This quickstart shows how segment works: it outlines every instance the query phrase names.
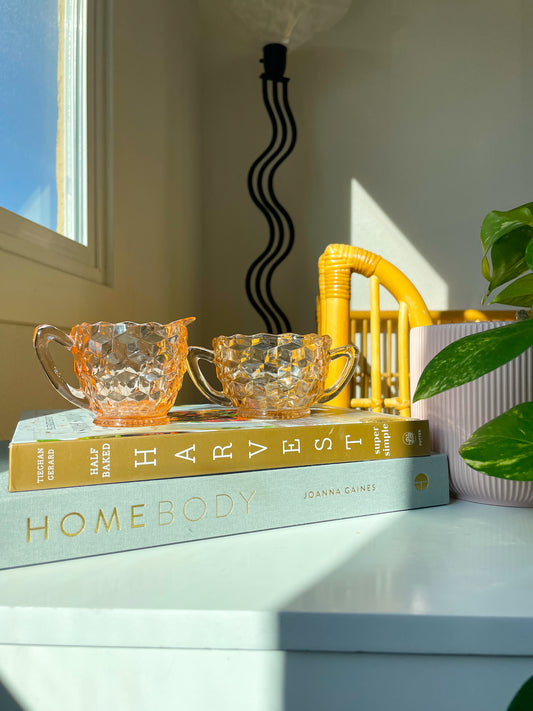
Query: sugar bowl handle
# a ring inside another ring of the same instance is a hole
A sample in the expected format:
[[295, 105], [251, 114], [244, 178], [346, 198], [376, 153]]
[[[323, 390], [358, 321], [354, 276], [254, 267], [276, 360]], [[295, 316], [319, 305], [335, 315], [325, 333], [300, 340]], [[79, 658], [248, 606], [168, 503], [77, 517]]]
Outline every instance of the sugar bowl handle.
[[232, 405], [231, 401], [226, 397], [222, 391], [215, 390], [206, 379], [199, 366], [199, 361], [204, 360], [210, 363], [214, 364], [214, 352], [206, 348], [197, 346], [190, 346], [187, 361], [187, 366], [188, 372], [194, 384], [198, 389], [207, 399], [216, 404], [225, 406]]
[[327, 402], [334, 398], [337, 394], [346, 384], [354, 374], [359, 357], [359, 349], [353, 345], [346, 345], [331, 350], [330, 355], [331, 361], [341, 357], [346, 357], [346, 362], [342, 371], [336, 382], [324, 391], [318, 402], [322, 404]]
[[54, 326], [44, 324], [37, 326], [34, 332], [33, 341], [36, 354], [48, 378], [56, 390], [68, 401], [77, 407], [84, 408], [90, 408], [89, 400], [83, 395], [81, 390], [73, 388], [70, 384], [66, 382], [53, 360], [49, 352], [49, 345], [52, 340], [56, 342], [70, 351], [72, 350], [73, 342], [72, 338], [66, 333]]

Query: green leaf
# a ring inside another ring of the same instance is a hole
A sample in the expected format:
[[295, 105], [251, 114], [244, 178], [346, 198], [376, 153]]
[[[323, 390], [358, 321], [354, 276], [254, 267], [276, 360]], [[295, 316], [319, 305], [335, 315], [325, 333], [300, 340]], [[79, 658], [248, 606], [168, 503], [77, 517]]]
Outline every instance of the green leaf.
[[513, 282], [500, 292], [491, 302], [506, 305], [520, 306], [530, 308], [533, 304], [533, 274], [528, 274]]
[[413, 398], [413, 402], [433, 396], [476, 379], [513, 359], [533, 344], [533, 318], [469, 335], [448, 345], [427, 364], [419, 379]]
[[531, 711], [533, 708], [533, 675], [523, 684], [517, 693], [513, 698], [510, 705], [508, 707], [507, 711]]
[[511, 480], [524, 481], [533, 481], [533, 402], [526, 402], [516, 406], [485, 424], [473, 433], [469, 439], [460, 447], [459, 453], [469, 466], [488, 475]]
[[[482, 275], [486, 280], [490, 282], [491, 278], [491, 270], [489, 262], [486, 256], [484, 255], [482, 259], [482, 265], [481, 267]], [[488, 295], [488, 292], [482, 300], [482, 304], [484, 300]]]
[[[483, 298], [482, 303], [484, 303], [492, 291], [496, 288], [515, 278], [530, 268], [526, 261], [526, 249], [533, 241], [533, 203], [529, 203], [508, 211], [492, 211], [484, 219], [481, 229], [481, 240], [483, 248], [483, 254], [481, 268], [482, 274], [489, 283], [488, 291]], [[490, 252], [493, 273], [488, 257]]]
[[533, 238], [529, 243], [526, 249], [525, 253], [526, 261], [528, 265], [529, 268], [533, 270]]
[[508, 211], [493, 211], [487, 214], [483, 221], [481, 229], [481, 240], [485, 256], [497, 241], [503, 236], [509, 234], [515, 230], [525, 226], [533, 226], [533, 203], [528, 203]]
[[529, 227], [514, 231], [512, 234], [506, 236], [495, 243], [491, 252], [491, 257], [493, 272], [488, 289], [489, 293], [496, 288], [507, 282], [519, 276], [529, 269], [525, 255], [526, 249], [533, 237], [533, 230]]

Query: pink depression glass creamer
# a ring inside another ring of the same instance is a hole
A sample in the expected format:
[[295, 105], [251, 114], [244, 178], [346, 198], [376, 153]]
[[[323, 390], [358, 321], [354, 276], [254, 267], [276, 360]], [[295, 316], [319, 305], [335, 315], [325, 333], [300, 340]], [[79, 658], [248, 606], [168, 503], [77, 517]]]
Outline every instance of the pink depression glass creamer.
[[[326, 335], [285, 333], [279, 335], [260, 333], [253, 335], [220, 336], [213, 339], [213, 350], [193, 346], [189, 348], [188, 365], [189, 373], [197, 388], [213, 403], [236, 406], [239, 415], [246, 418], [295, 418], [309, 415], [311, 406], [328, 402], [339, 392], [353, 375], [358, 360], [358, 350], [353, 344], [331, 350], [331, 338]], [[330, 361], [340, 357], [346, 358], [346, 364], [339, 378], [330, 388], [324, 389]], [[222, 385], [222, 392], [214, 389], [205, 378], [199, 367], [198, 360], [205, 360], [214, 364], [218, 378]]]
[[[82, 323], [74, 326], [68, 334], [54, 326], [40, 325], [34, 331], [34, 346], [38, 357], [50, 381], [60, 394], [77, 407], [90, 409], [96, 415], [94, 423], [101, 426], [135, 426], [158, 425], [168, 422], [168, 413], [180, 389], [186, 367], [187, 350], [187, 327], [195, 318], [189, 317], [164, 325], [155, 322], [139, 323], [127, 321], [117, 323], [101, 322], [92, 324]], [[49, 353], [50, 341], [57, 342], [72, 353], [74, 360], [74, 371], [80, 383], [80, 389], [73, 388], [63, 377], [55, 365]]]

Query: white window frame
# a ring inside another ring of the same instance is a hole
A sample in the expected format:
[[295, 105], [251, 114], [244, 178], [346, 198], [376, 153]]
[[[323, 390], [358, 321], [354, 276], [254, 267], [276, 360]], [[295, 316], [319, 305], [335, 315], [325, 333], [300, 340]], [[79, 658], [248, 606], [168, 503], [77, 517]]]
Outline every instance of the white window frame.
[[111, 36], [112, 0], [87, 0], [87, 87], [86, 154], [87, 190], [82, 190], [81, 199], [87, 202], [85, 244], [77, 242], [8, 210], [0, 207], [0, 249], [77, 276], [103, 284], [110, 284], [109, 261], [110, 245], [109, 225], [111, 198]]

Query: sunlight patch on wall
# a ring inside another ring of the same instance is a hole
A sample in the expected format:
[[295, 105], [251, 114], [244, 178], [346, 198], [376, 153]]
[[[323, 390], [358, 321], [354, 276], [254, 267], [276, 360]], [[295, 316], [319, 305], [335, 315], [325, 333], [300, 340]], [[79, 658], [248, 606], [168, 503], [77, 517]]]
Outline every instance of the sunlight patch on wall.
[[[443, 310], [449, 308], [449, 292], [447, 284], [435, 270], [416, 249], [377, 203], [353, 177], [351, 183], [351, 244], [358, 246], [378, 254], [399, 268], [414, 284], [430, 309]], [[356, 275], [352, 279], [352, 292], [351, 309], [365, 310], [370, 309], [368, 281]], [[382, 288], [381, 299], [381, 309], [397, 309], [396, 300]]]

